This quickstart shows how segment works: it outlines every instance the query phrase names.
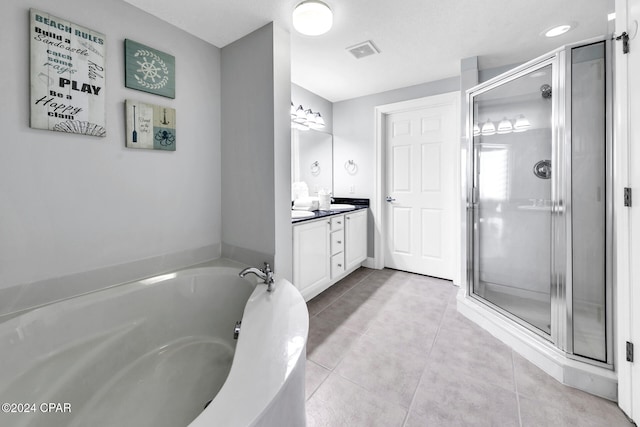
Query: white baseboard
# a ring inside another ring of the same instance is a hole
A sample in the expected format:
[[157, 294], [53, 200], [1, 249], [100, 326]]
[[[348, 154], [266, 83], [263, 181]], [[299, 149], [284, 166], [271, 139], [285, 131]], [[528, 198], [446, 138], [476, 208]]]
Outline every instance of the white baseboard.
[[363, 262], [362, 266], [367, 268], [376, 269], [382, 269], [383, 267], [382, 268], [378, 268], [376, 265], [375, 258], [371, 257], [369, 257]]

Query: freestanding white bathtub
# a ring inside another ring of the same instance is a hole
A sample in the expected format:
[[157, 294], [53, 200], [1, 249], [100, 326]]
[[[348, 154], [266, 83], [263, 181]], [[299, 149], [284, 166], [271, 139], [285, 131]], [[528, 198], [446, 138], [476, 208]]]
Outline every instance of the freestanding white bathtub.
[[[304, 403], [304, 375], [308, 317], [306, 306], [298, 291], [286, 280], [276, 280], [274, 292], [268, 293], [265, 286], [250, 278], [242, 279], [237, 275], [243, 266], [226, 260], [217, 260], [204, 267], [192, 268], [114, 287], [38, 308], [0, 323], [0, 426], [23, 426], [70, 427], [146, 426], [163, 427], [304, 426], [306, 422]], [[238, 341], [234, 340], [234, 325], [240, 319], [242, 323]]]

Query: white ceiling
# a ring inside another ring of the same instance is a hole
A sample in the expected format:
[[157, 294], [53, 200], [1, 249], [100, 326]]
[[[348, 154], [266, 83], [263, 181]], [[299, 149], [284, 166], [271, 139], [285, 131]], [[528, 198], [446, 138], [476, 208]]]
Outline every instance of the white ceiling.
[[[524, 62], [565, 44], [605, 34], [607, 30], [607, 14], [613, 12], [615, 0], [355, 0], [324, 0], [334, 11], [334, 25], [329, 33], [316, 37], [303, 36], [294, 30], [291, 23], [291, 13], [298, 0], [124, 0], [218, 47], [223, 47], [272, 21], [291, 32], [291, 76], [294, 83], [333, 102], [413, 85], [459, 75], [460, 59], [478, 55], [480, 69]], [[382, 53], [356, 60], [345, 48], [371, 39]], [[545, 30], [560, 23], [574, 23], [575, 29], [552, 40], [539, 35]]]

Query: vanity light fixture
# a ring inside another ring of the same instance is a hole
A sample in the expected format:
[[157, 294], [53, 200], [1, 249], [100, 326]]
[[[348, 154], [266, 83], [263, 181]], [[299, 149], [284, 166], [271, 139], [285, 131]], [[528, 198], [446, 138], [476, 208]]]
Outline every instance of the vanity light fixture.
[[495, 124], [488, 119], [481, 127], [479, 124], [474, 124], [473, 131], [473, 136], [489, 136], [497, 134], [502, 135], [514, 132], [524, 132], [530, 129], [531, 125], [529, 121], [525, 116], [521, 114], [515, 119], [509, 119], [505, 117], [498, 123], [497, 130]]
[[295, 118], [291, 119], [296, 123], [304, 123], [306, 120], [306, 114], [304, 109], [301, 104], [296, 110], [296, 114]]
[[306, 116], [304, 124], [305, 124], [311, 128], [315, 125], [316, 122], [315, 117], [315, 113], [313, 113], [311, 109], [306, 109], [305, 112]]
[[292, 17], [294, 27], [299, 33], [310, 36], [316, 36], [321, 35], [327, 32], [331, 29], [333, 22], [333, 14], [328, 5], [321, 1], [317, 0], [308, 0], [300, 3], [294, 9]]
[[295, 129], [302, 131], [307, 131], [310, 129], [309, 126], [308, 126], [303, 123], [298, 123], [294, 121], [291, 122], [291, 126], [294, 130]]
[[497, 132], [499, 134], [504, 134], [511, 133], [513, 130], [513, 126], [510, 120], [508, 120], [505, 116], [502, 121], [500, 121], [498, 125]]
[[297, 109], [294, 106], [293, 102], [291, 102], [291, 126], [292, 128], [304, 131], [311, 129], [319, 130], [324, 128], [325, 124], [324, 120], [319, 112], [314, 112], [310, 109], [304, 109], [302, 105], [299, 105]]
[[483, 124], [482, 128], [481, 129], [481, 134], [484, 136], [494, 135], [496, 133], [496, 129], [494, 123], [489, 120], [487, 120], [487, 122]]
[[516, 120], [514, 125], [513, 126], [513, 132], [523, 132], [531, 128], [531, 125], [528, 119], [523, 116], [525, 115], [520, 115]]
[[319, 112], [317, 112], [312, 114], [314, 114], [314, 122], [310, 127], [317, 130], [325, 128], [325, 124], [324, 120]]
[[543, 77], [547, 75], [546, 71], [541, 70], [537, 70], [539, 71], [534, 72], [529, 75], [530, 78], [536, 78]]

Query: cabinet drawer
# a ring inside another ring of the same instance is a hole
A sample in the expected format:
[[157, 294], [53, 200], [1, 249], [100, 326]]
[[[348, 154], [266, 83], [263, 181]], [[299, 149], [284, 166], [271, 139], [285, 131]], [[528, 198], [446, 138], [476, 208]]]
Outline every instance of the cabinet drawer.
[[344, 215], [340, 215], [331, 218], [331, 231], [333, 231], [343, 229], [344, 225]]
[[344, 255], [342, 252], [331, 257], [331, 277], [332, 279], [342, 274], [345, 270]]
[[343, 251], [344, 249], [344, 230], [339, 230], [331, 233], [330, 244], [331, 251], [331, 255], [334, 255]]

